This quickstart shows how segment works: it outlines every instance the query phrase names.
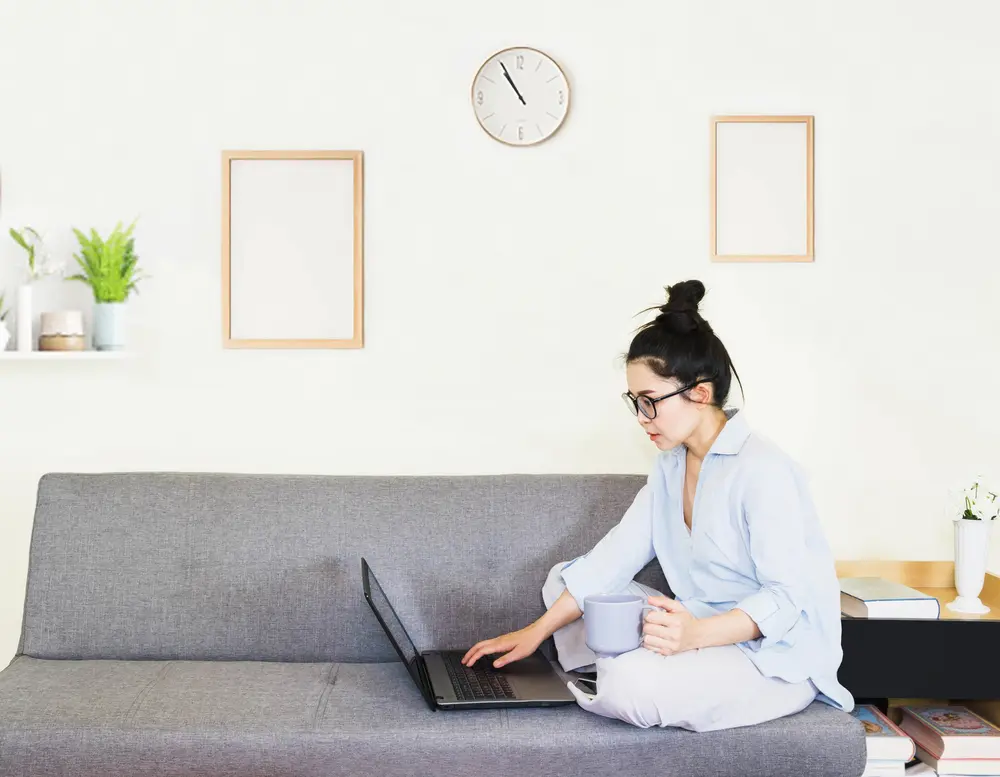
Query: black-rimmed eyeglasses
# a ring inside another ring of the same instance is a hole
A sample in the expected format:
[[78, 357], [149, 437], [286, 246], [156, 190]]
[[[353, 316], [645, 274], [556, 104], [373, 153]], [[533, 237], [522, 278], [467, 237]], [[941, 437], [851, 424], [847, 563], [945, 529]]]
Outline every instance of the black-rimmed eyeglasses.
[[647, 395], [633, 396], [629, 390], [622, 394], [622, 397], [632, 413], [637, 416], [640, 411], [647, 419], [652, 420], [656, 418], [656, 403], [687, 391], [702, 383], [711, 382], [707, 379], [702, 379], [667, 394], [657, 397], [652, 397]]

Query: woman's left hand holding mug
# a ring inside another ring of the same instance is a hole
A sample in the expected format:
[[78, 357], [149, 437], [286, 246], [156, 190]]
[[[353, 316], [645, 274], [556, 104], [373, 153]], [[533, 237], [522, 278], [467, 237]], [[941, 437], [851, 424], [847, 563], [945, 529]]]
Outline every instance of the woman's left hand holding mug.
[[667, 656], [696, 648], [698, 620], [679, 602], [667, 597], [648, 597], [649, 604], [662, 609], [647, 611], [644, 617], [642, 646], [657, 653]]

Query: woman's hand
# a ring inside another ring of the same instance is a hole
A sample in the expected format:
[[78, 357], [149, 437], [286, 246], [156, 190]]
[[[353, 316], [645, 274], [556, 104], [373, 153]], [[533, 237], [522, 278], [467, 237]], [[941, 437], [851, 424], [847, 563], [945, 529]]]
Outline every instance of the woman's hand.
[[647, 611], [644, 618], [642, 646], [655, 652], [667, 656], [693, 649], [699, 647], [699, 621], [678, 601], [665, 597], [649, 597], [648, 601], [650, 605], [662, 608], [666, 612], [656, 611]]
[[500, 653], [506, 653], [493, 662], [493, 667], [500, 668], [507, 664], [524, 658], [535, 652], [548, 635], [535, 623], [523, 629], [477, 643], [463, 656], [462, 663], [467, 666], [473, 666], [478, 659], [486, 655]]
[[550, 608], [536, 621], [523, 629], [488, 640], [479, 642], [466, 653], [462, 660], [463, 665], [472, 666], [480, 658], [486, 655], [500, 653], [506, 653], [494, 661], [493, 666], [497, 668], [526, 657], [535, 652], [544, 640], [566, 625], [580, 618], [582, 614], [573, 597], [568, 590], [564, 590]]

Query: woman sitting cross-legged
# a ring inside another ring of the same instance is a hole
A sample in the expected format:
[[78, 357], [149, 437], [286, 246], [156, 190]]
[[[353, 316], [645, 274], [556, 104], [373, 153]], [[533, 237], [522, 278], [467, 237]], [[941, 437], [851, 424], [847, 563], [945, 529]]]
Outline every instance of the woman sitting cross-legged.
[[[833, 560], [804, 479], [792, 458], [751, 429], [743, 412], [725, 408], [734, 369], [726, 348], [697, 308], [706, 290], [698, 280], [673, 285], [656, 319], [637, 331], [628, 352], [626, 403], [660, 452], [646, 482], [621, 520], [589, 553], [553, 568], [541, 592], [548, 611], [525, 629], [476, 643], [462, 659], [469, 667], [486, 655], [504, 653], [492, 662], [497, 668], [531, 654], [551, 635], [564, 670], [597, 671], [597, 692], [585, 692], [570, 684], [581, 708], [640, 726], [672, 726], [701, 731], [752, 725], [798, 712], [817, 699], [843, 710], [853, 709], [854, 699], [836, 678], [841, 659], [840, 594]], [[638, 593], [659, 609], [645, 613], [641, 647], [613, 657], [598, 657], [587, 647], [581, 615], [588, 595], [621, 592]], [[654, 558], [658, 560], [674, 598], [636, 583], [633, 577]]]

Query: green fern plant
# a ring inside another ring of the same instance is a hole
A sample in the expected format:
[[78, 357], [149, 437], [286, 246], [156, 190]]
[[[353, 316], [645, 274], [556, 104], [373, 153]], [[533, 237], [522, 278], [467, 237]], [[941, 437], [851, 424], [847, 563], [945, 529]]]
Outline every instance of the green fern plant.
[[135, 227], [135, 221], [124, 232], [120, 221], [105, 241], [93, 228], [89, 236], [77, 229], [73, 229], [81, 248], [81, 253], [73, 255], [83, 272], [67, 279], [81, 281], [91, 286], [96, 303], [124, 302], [132, 292], [137, 292], [137, 283], [146, 277], [137, 267], [138, 257], [135, 253], [133, 232]]

